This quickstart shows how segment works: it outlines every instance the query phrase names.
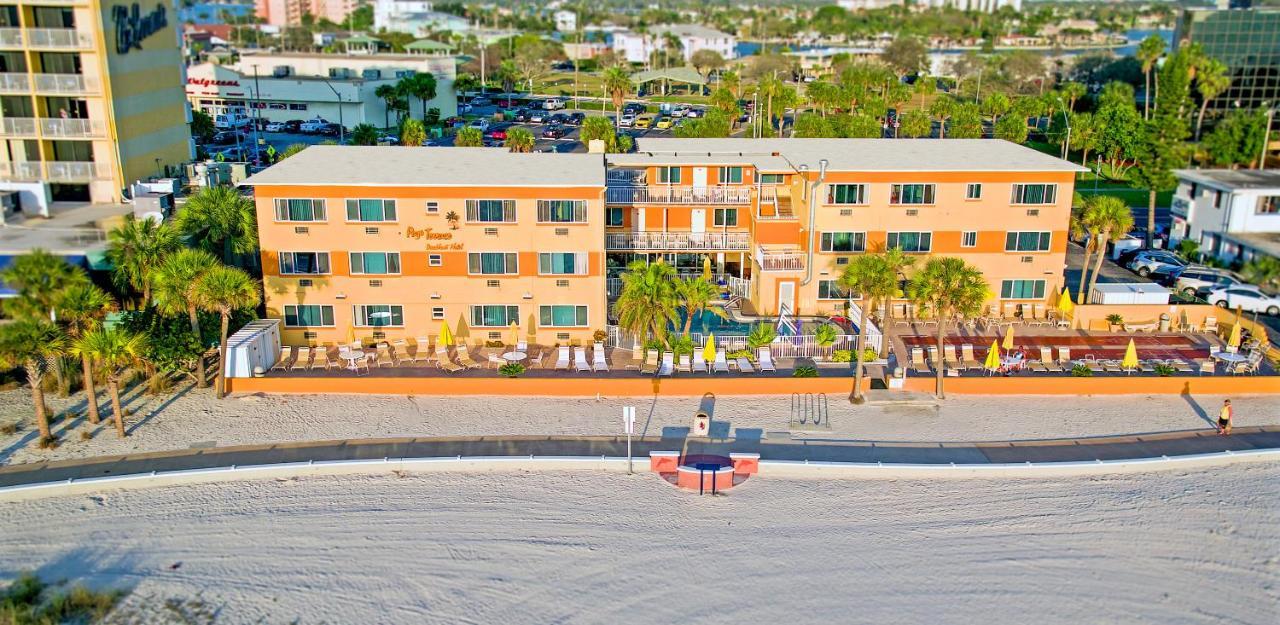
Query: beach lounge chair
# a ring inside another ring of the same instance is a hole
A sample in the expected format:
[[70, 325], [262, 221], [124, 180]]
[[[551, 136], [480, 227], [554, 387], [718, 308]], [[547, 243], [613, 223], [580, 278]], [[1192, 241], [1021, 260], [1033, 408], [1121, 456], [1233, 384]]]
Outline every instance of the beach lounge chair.
[[1036, 373], [1047, 373], [1049, 369], [1045, 365], [1042, 360], [1028, 359], [1025, 363], [1026, 368]]
[[715, 359], [712, 364], [712, 373], [717, 373], [721, 372], [728, 373], [729, 369], [725, 351], [724, 349], [718, 349], [716, 353]]
[[430, 362], [433, 358], [430, 351], [430, 343], [427, 337], [421, 336], [415, 339], [416, 344], [412, 362]]
[[1218, 330], [1218, 325], [1216, 316], [1206, 316], [1202, 330], [1207, 333], [1216, 333]]
[[314, 350], [311, 369], [323, 369], [327, 370], [333, 368], [336, 364], [332, 358], [327, 347], [321, 347]]
[[393, 354], [397, 362], [410, 360], [410, 358], [407, 340], [402, 338], [392, 341], [391, 345], [393, 350]]
[[1149, 360], [1139, 360], [1139, 370], [1145, 373], [1154, 373], [1156, 364], [1164, 364], [1163, 362], [1155, 359]]
[[767, 347], [761, 347], [758, 352], [759, 371], [777, 372], [771, 353], [771, 348]]
[[498, 368], [508, 363], [508, 361], [500, 356], [496, 355], [492, 353], [488, 353], [486, 360], [488, 365], [493, 368]]
[[1117, 360], [1105, 360], [1101, 361], [1104, 372], [1117, 373], [1126, 372], [1125, 368], [1121, 366], [1121, 361]]
[[587, 360], [584, 348], [580, 347], [577, 347], [572, 350], [574, 358], [574, 365], [577, 372], [591, 372], [592, 369]]
[[377, 351], [377, 358], [376, 363], [379, 367], [386, 366], [394, 366], [397, 364], [394, 356], [389, 347], [384, 344], [379, 344]]
[[570, 348], [567, 346], [560, 346], [557, 351], [557, 359], [555, 365], [555, 370], [568, 370], [570, 365]]
[[735, 360], [736, 366], [741, 373], [755, 373], [756, 371], [749, 359], [744, 357], [740, 357]]
[[1065, 369], [1070, 369], [1074, 364], [1071, 357], [1070, 349], [1065, 347], [1059, 347], [1058, 352], [1059, 356], [1058, 361], [1061, 366]]
[[677, 370], [685, 373], [692, 373], [691, 354], [682, 353], [679, 358]]
[[957, 355], [956, 348], [953, 344], [948, 343], [944, 345], [944, 360], [947, 367], [953, 369], [959, 368], [960, 360]]
[[709, 371], [703, 354], [701, 350], [695, 349], [693, 354], [692, 363], [692, 368], [693, 372], [700, 372], [705, 373]]
[[1063, 373], [1063, 368], [1058, 362], [1053, 359], [1052, 352], [1052, 348], [1047, 346], [1040, 346], [1040, 364], [1044, 366], [1046, 372], [1055, 373]]
[[671, 352], [663, 352], [661, 363], [656, 374], [659, 376], [671, 376], [674, 371], [674, 354]]
[[370, 373], [370, 367], [368, 358], [361, 358], [352, 362], [351, 366], [356, 375], [360, 375], [361, 369], [366, 375]]
[[921, 348], [915, 347], [910, 349], [910, 358], [909, 369], [923, 375], [933, 372], [926, 363], [924, 359], [924, 353]]
[[1103, 363], [1097, 360], [1092, 354], [1087, 354], [1081, 362], [1083, 364], [1091, 371], [1095, 373], [1099, 373], [1104, 372], [1104, 368]]
[[528, 363], [527, 368], [540, 367], [542, 366], [544, 356], [544, 352], [540, 349], [535, 349], [531, 352], [529, 352]]
[[289, 369], [296, 371], [299, 370], [306, 370], [310, 365], [310, 347], [303, 346], [298, 348], [297, 356]]
[[457, 363], [468, 369], [477, 368], [481, 368], [481, 364], [477, 362], [469, 355], [467, 346], [465, 343], [461, 343], [456, 347], [457, 355]]
[[435, 359], [438, 367], [446, 372], [451, 373], [461, 371], [465, 368], [453, 362], [450, 358], [446, 346], [441, 345], [437, 345], [435, 351]]
[[983, 363], [976, 358], [974, 351], [974, 346], [971, 344], [963, 344], [961, 347], [961, 357], [960, 366], [964, 369], [982, 369]]
[[284, 346], [277, 361], [271, 368], [272, 371], [288, 371], [290, 360], [292, 356], [292, 348], [289, 346]]
[[645, 350], [644, 360], [640, 367], [640, 372], [643, 374], [654, 373], [659, 369], [659, 353], [655, 350]]
[[940, 361], [939, 355], [936, 346], [930, 346], [927, 348], [928, 352], [928, 361], [931, 366], [935, 368], [944, 367], [944, 374], [946, 373], [946, 369], [951, 369], [946, 364]]
[[597, 372], [609, 372], [609, 367], [606, 358], [606, 351], [603, 343], [598, 342], [594, 344], [593, 351], [593, 369]]

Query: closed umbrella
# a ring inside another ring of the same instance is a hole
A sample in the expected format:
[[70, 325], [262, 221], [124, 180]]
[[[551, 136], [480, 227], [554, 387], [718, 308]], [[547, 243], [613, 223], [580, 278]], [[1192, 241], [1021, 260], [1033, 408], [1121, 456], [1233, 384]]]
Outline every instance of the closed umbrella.
[[440, 333], [438, 340], [438, 345], [449, 347], [455, 345], [455, 339], [447, 323], [447, 322], [442, 321]]
[[999, 352], [999, 348], [996, 341], [994, 339], [984, 362], [984, 370], [993, 371], [1000, 369], [1001, 364]]
[[1010, 350], [1014, 348], [1014, 329], [1011, 324], [1007, 329], [1006, 334], [1003, 341], [1002, 346], [1005, 350]]
[[712, 273], [711, 269], [712, 265], [710, 256], [704, 256], [703, 271], [702, 278], [710, 282], [712, 278]]
[[714, 339], [714, 333], [708, 335], [706, 341], [703, 352], [704, 360], [709, 363], [714, 361], [716, 356], [716, 351]]
[[518, 323], [513, 321], [510, 325], [510, 327], [512, 334], [512, 344], [514, 345], [519, 342], [519, 328]]
[[1242, 340], [1241, 325], [1238, 320], [1234, 323], [1227, 344], [1229, 347], [1236, 348], [1240, 347]]
[[1067, 288], [1064, 288], [1058, 300], [1057, 307], [1059, 311], [1064, 317], [1072, 313], [1075, 305]]
[[1139, 364], [1138, 356], [1134, 340], [1131, 338], [1128, 344], [1123, 358], [1121, 363], [1121, 367], [1126, 370], [1132, 370], [1138, 368]]

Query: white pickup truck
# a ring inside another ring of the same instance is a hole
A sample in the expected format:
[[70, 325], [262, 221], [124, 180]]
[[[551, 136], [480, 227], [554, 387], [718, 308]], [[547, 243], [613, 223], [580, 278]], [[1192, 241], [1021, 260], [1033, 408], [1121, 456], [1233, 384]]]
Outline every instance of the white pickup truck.
[[304, 133], [316, 133], [331, 123], [321, 117], [318, 117], [304, 122], [300, 125], [300, 131]]
[[543, 101], [542, 106], [543, 110], [555, 110], [564, 109], [566, 105], [565, 101], [560, 98], [551, 98]]

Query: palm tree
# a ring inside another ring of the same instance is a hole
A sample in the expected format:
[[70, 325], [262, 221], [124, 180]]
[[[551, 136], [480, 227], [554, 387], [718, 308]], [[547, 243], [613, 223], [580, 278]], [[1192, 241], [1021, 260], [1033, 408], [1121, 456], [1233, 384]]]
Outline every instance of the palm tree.
[[607, 69], [602, 76], [602, 84], [605, 96], [611, 100], [615, 110], [614, 124], [616, 128], [621, 118], [621, 110], [627, 97], [635, 91], [635, 86], [632, 82], [628, 73], [623, 68], [615, 66]]
[[[195, 249], [183, 249], [165, 260], [155, 271], [154, 282], [156, 304], [161, 311], [172, 314], [185, 312], [188, 317], [191, 331], [196, 343], [204, 347], [198, 312], [201, 307], [201, 294], [200, 283], [205, 274], [211, 269], [220, 266], [218, 259], [207, 251]], [[197, 360], [196, 383], [199, 389], [207, 386], [203, 354]]]
[[[883, 251], [883, 261], [888, 272], [893, 274], [899, 285], [906, 280], [906, 273], [914, 264], [916, 259], [896, 247]], [[880, 357], [883, 359], [888, 357], [890, 342], [890, 334], [892, 326], [892, 299], [904, 296], [901, 286], [897, 286], [891, 294], [882, 300], [883, 312], [881, 317], [883, 321], [881, 329], [885, 337], [880, 350]]]
[[370, 146], [377, 145], [379, 136], [378, 130], [371, 124], [366, 123], [362, 123], [357, 125], [352, 129], [350, 141], [351, 145], [357, 145]]
[[507, 134], [504, 144], [510, 152], [521, 153], [528, 153], [533, 151], [536, 142], [535, 138], [531, 132], [524, 128], [514, 127], [507, 130]]
[[735, 102], [741, 99], [743, 85], [740, 77], [738, 73], [733, 71], [724, 71], [719, 75], [718, 84], [733, 94]]
[[[59, 321], [64, 324], [69, 340], [76, 341], [101, 325], [101, 321], [114, 305], [111, 296], [97, 286], [86, 281], [67, 288], [61, 293], [55, 306]], [[89, 424], [98, 424], [100, 417], [95, 385], [92, 359], [83, 355], [81, 359], [83, 379]]]
[[1197, 59], [1196, 87], [1202, 101], [1197, 117], [1195, 137], [1196, 142], [1200, 140], [1204, 117], [1209, 103], [1219, 95], [1230, 87], [1232, 80], [1225, 65], [1216, 59], [1207, 56], [1203, 56]]
[[413, 73], [399, 81], [404, 94], [420, 99], [423, 114], [423, 121], [426, 122], [427, 103], [436, 97], [437, 82], [433, 74], [429, 72]]
[[10, 318], [32, 317], [49, 318], [54, 314], [55, 304], [63, 291], [70, 286], [88, 282], [87, 276], [83, 271], [45, 250], [37, 248], [26, 254], [17, 255], [9, 266], [0, 271], [0, 280], [17, 293], [17, 297], [5, 301], [4, 310]]
[[[234, 267], [220, 266], [211, 269], [205, 273], [198, 290], [200, 303], [203, 308], [219, 313], [221, 318], [220, 337], [220, 363], [225, 363], [227, 355], [227, 340], [231, 315], [234, 311], [257, 306], [260, 300], [259, 285], [245, 272]], [[225, 364], [220, 364], [218, 370], [216, 392], [218, 399], [225, 397]]]
[[[1144, 39], [1139, 45], [1134, 56], [1140, 61], [1144, 77], [1144, 97], [1143, 118], [1147, 120], [1152, 100], [1152, 71], [1156, 62], [1163, 53], [1165, 48], [1165, 41], [1159, 36], [1153, 34]], [[1158, 74], [1155, 79], [1158, 81]]]
[[178, 249], [181, 245], [176, 229], [167, 222], [159, 222], [149, 219], [136, 219], [129, 214], [121, 225], [108, 233], [108, 245], [105, 257], [113, 267], [113, 279], [119, 288], [129, 288], [141, 294], [141, 308], [150, 305], [151, 291], [150, 270], [162, 261], [164, 257]]
[[954, 101], [947, 97], [943, 96], [935, 99], [930, 105], [928, 111], [930, 115], [938, 121], [939, 127], [938, 138], [945, 138], [946, 126], [947, 119], [952, 116], [955, 108]]
[[389, 119], [388, 114], [391, 110], [395, 110], [397, 103], [400, 98], [400, 93], [395, 84], [383, 84], [377, 87], [374, 92], [375, 96], [383, 100], [385, 106], [384, 111], [384, 127], [389, 127]]
[[912, 301], [923, 313], [933, 316], [937, 320], [938, 330], [936, 348], [939, 362], [932, 363], [936, 372], [936, 396], [940, 399], [945, 399], [944, 386], [944, 366], [942, 362], [948, 322], [977, 316], [988, 295], [988, 285], [980, 270], [955, 257], [932, 257], [911, 280], [909, 290]]
[[1086, 209], [1091, 216], [1087, 219], [1094, 224], [1098, 231], [1095, 264], [1091, 275], [1087, 292], [1091, 294], [1098, 278], [1105, 255], [1106, 245], [1112, 233], [1126, 233], [1133, 227], [1134, 221], [1132, 212], [1127, 204], [1119, 198], [1112, 196], [1094, 196], [1089, 199], [1093, 206]]
[[68, 345], [66, 334], [52, 322], [41, 318], [28, 318], [0, 325], [0, 362], [5, 368], [20, 367], [24, 369], [31, 392], [39, 434], [42, 441], [49, 441], [53, 439], [49, 424], [49, 418], [42, 387], [42, 381], [50, 360], [58, 358], [66, 352]]
[[[851, 401], [856, 404], [862, 402], [861, 385], [863, 374], [864, 353], [867, 340], [870, 314], [879, 304], [887, 302], [898, 293], [899, 270], [887, 258], [891, 252], [862, 255], [854, 258], [846, 266], [838, 280], [839, 285], [850, 293], [861, 294], [863, 305], [861, 319], [859, 323], [859, 336], [855, 345], [856, 357], [855, 379]], [[900, 250], [892, 250], [900, 254]]]
[[622, 285], [615, 307], [619, 327], [644, 341], [651, 337], [663, 340], [672, 325], [678, 321], [677, 300], [675, 289], [676, 272], [672, 267], [662, 262], [647, 263], [641, 259], [630, 263], [625, 272], [621, 274]]
[[680, 279], [674, 283], [674, 294], [686, 314], [682, 336], [689, 337], [694, 318], [698, 316], [703, 312], [709, 311], [722, 318], [727, 318], [727, 314], [722, 307], [708, 305], [719, 296], [720, 290], [713, 284], [700, 276]]
[[146, 340], [144, 335], [131, 333], [117, 326], [113, 328], [98, 328], [82, 336], [73, 346], [72, 351], [80, 356], [93, 359], [105, 370], [112, 406], [114, 423], [119, 437], [127, 436], [123, 421], [124, 413], [120, 398], [119, 386], [124, 374], [143, 360], [146, 349]]
[[237, 254], [251, 254], [257, 250], [258, 241], [255, 206], [253, 202], [231, 187], [205, 187], [191, 197], [178, 216], [177, 224], [180, 231], [187, 236], [191, 245], [221, 255], [224, 264], [232, 264]]
[[1090, 265], [1089, 261], [1098, 241], [1098, 234], [1094, 212], [1090, 210], [1093, 206], [1092, 202], [1085, 201], [1080, 193], [1076, 192], [1073, 197], [1069, 226], [1070, 236], [1075, 239], [1087, 239], [1084, 246], [1084, 255], [1081, 266], [1081, 275], [1075, 302], [1082, 302], [1088, 280]]

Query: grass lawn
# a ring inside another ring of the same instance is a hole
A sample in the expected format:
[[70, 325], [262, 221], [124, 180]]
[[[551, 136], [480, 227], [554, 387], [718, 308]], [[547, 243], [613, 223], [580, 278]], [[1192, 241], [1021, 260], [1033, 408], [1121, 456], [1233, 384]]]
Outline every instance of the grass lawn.
[[[554, 72], [534, 83], [534, 93], [542, 95], [551, 95], [569, 97], [574, 96], [574, 72]], [[602, 97], [602, 80], [599, 75], [585, 72], [578, 72], [578, 91], [579, 95]]]

